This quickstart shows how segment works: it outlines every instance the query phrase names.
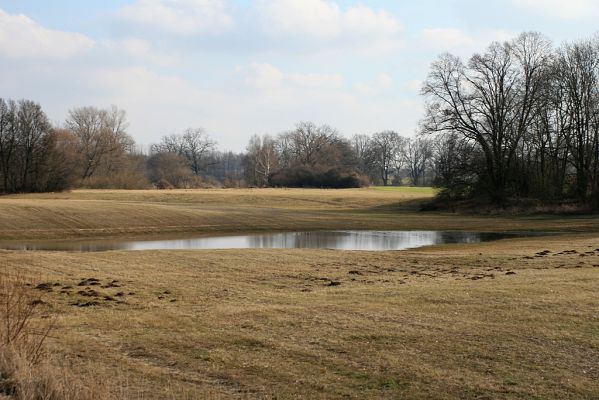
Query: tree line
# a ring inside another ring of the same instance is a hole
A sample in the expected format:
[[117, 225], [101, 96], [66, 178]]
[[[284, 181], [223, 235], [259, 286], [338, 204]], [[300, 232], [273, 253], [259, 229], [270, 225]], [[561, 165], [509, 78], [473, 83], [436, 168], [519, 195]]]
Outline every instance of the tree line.
[[202, 128], [190, 128], [181, 133], [162, 136], [160, 142], [151, 145], [148, 153], [141, 152], [128, 132], [128, 124], [125, 111], [113, 106], [107, 109], [92, 107], [81, 107], [70, 110], [67, 119], [59, 126], [52, 126], [40, 105], [28, 100], [17, 101], [0, 99], [0, 193], [59, 191], [74, 187], [101, 188], [161, 188], [238, 187], [244, 186], [263, 187], [303, 187], [336, 188], [359, 187], [371, 184], [408, 184], [423, 185], [432, 183], [432, 167], [433, 140], [425, 138], [405, 138], [391, 131], [345, 138], [333, 127], [300, 121], [293, 129], [274, 136], [266, 135], [255, 135], [250, 139], [245, 152], [238, 153], [218, 150], [216, 141]]
[[331, 187], [358, 187], [370, 184], [384, 185], [399, 184], [424, 185], [432, 183], [433, 149], [434, 140], [429, 138], [410, 138], [404, 137], [393, 131], [385, 131], [372, 134], [358, 134], [348, 139], [340, 135], [338, 131], [327, 125], [319, 126], [311, 122], [299, 122], [294, 129], [280, 134], [275, 137], [268, 135], [254, 135], [247, 146], [246, 161], [246, 179], [251, 185], [262, 186]]
[[506, 204], [510, 199], [525, 198], [548, 201], [572, 199], [599, 208], [599, 37], [563, 44], [556, 48], [540, 33], [527, 32], [508, 42], [491, 44], [484, 53], [472, 55], [466, 62], [451, 54], [443, 54], [432, 65], [422, 91], [426, 99], [426, 115], [422, 122], [422, 134], [440, 137], [441, 148], [437, 155], [437, 182], [448, 198], [484, 197], [499, 205]]

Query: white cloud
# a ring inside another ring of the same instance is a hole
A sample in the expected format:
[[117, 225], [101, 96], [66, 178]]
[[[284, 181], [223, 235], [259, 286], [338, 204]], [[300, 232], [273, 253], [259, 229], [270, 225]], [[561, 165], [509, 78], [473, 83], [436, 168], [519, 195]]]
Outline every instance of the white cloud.
[[342, 25], [345, 30], [358, 34], [375, 35], [394, 35], [399, 33], [401, 29], [399, 22], [386, 12], [380, 10], [376, 11], [370, 8], [363, 6], [355, 6], [350, 8], [343, 14]]
[[160, 66], [180, 66], [182, 62], [178, 54], [167, 51], [160, 51], [153, 46], [148, 40], [136, 37], [128, 37], [118, 40], [99, 42], [98, 50], [104, 50], [107, 57], [124, 59], [125, 58], [137, 62], [143, 62]]
[[[236, 88], [225, 91], [202, 88], [190, 81], [176, 77], [157, 73], [142, 67], [99, 69], [85, 72], [86, 79], [99, 94], [91, 104], [102, 106], [116, 104], [127, 111], [131, 123], [131, 132], [137, 140], [146, 144], [158, 141], [162, 135], [181, 131], [190, 126], [203, 126], [218, 142], [223, 149], [241, 150], [252, 133], [261, 132], [277, 133], [292, 127], [299, 121], [306, 120], [330, 124], [346, 135], [388, 129], [394, 129], [410, 134], [420, 115], [421, 101], [402, 98], [386, 99], [378, 97], [363, 97], [346, 86], [337, 86], [341, 78], [336, 76], [285, 73], [267, 64], [253, 64], [238, 68], [238, 74], [248, 74], [253, 70], [259, 70], [265, 80], [258, 82], [267, 85], [258, 91]], [[381, 75], [374, 80], [384, 85], [388, 82], [388, 77]], [[324, 86], [313, 87], [319, 83]]]
[[518, 34], [501, 30], [488, 30], [476, 32], [469, 32], [456, 28], [433, 28], [423, 30], [420, 35], [420, 39], [417, 43], [417, 46], [433, 50], [437, 52], [451, 52], [461, 56], [469, 57], [473, 52], [482, 51], [495, 41], [509, 41], [518, 35]]
[[264, 29], [274, 34], [297, 34], [324, 37], [333, 37], [337, 35], [341, 32], [341, 12], [339, 8], [336, 4], [320, 0], [259, 0], [257, 5], [258, 11], [263, 21]]
[[236, 72], [242, 76], [246, 84], [252, 88], [261, 90], [278, 89], [288, 86], [310, 89], [331, 88], [338, 88], [342, 86], [344, 82], [343, 76], [336, 74], [322, 74], [310, 73], [306, 74], [298, 73], [285, 73], [272, 65], [267, 63], [253, 63], [247, 66], [236, 68]]
[[[378, 58], [363, 57], [367, 50], [393, 48], [403, 35], [398, 21], [389, 13], [363, 6], [343, 6], [332, 0], [277, 0], [277, 4], [291, 4], [296, 8], [280, 10], [281, 21], [291, 15], [289, 26], [273, 25], [267, 33], [263, 27], [268, 14], [255, 14], [259, 6], [276, 6], [274, 1], [259, 0], [247, 7], [231, 8], [238, 19], [234, 20], [227, 13], [228, 0], [130, 0], [131, 6], [120, 9], [111, 16], [127, 23], [107, 35], [92, 27], [97, 36], [96, 43], [81, 35], [64, 33], [66, 37], [82, 39], [83, 46], [70, 46], [61, 35], [58, 41], [53, 34], [61, 34], [36, 25], [43, 33], [38, 42], [28, 39], [33, 45], [23, 42], [23, 34], [10, 33], [9, 38], [17, 37], [19, 45], [12, 52], [25, 52], [31, 56], [41, 54], [72, 54], [92, 48], [77, 58], [61, 60], [48, 64], [34, 59], [1, 64], [0, 84], [5, 96], [38, 100], [54, 121], [63, 121], [71, 107], [87, 105], [103, 107], [115, 104], [127, 111], [130, 124], [130, 132], [139, 143], [147, 144], [158, 141], [162, 135], [181, 131], [189, 126], [204, 126], [224, 149], [240, 150], [253, 132], [276, 133], [291, 127], [300, 120], [328, 123], [347, 134], [392, 129], [409, 132], [420, 116], [421, 101], [401, 92], [399, 84], [388, 75], [376, 73], [397, 68], [387, 56], [396, 57], [396, 53], [385, 54]], [[354, 87], [354, 81], [366, 81], [364, 94]], [[192, 35], [226, 33], [206, 40]], [[6, 37], [7, 24], [0, 20], [0, 32]], [[303, 7], [311, 11], [299, 16], [293, 14]], [[0, 40], [0, 57], [4, 54], [5, 41]], [[242, 64], [234, 75], [231, 68], [236, 63]], [[254, 60], [267, 60], [271, 63], [250, 63]], [[309, 58], [302, 50], [310, 52]]]
[[340, 39], [350, 46], [358, 45], [378, 49], [389, 49], [397, 44], [401, 30], [401, 26], [398, 20], [384, 10], [376, 10], [362, 5], [352, 6], [344, 10], [339, 7], [335, 2], [328, 0], [258, 0], [256, 8], [263, 30], [267, 33], [277, 37], [282, 35], [309, 39], [330, 41]]
[[126, 6], [120, 9], [117, 14], [123, 20], [161, 30], [165, 32], [182, 35], [207, 34], [218, 34], [230, 30], [234, 24], [232, 16], [227, 13], [224, 0], [138, 0], [132, 5]]
[[424, 41], [435, 47], [442, 48], [448, 50], [460, 47], [468, 46], [469, 47], [475, 43], [475, 39], [459, 29], [455, 28], [435, 28], [433, 29], [427, 29], [422, 32], [422, 36]]
[[0, 9], [0, 56], [4, 56], [10, 58], [27, 58], [31, 59], [42, 58], [53, 58], [64, 59], [85, 51], [93, 47], [94, 41], [81, 34], [52, 30], [46, 28], [40, 25], [25, 15], [15, 15], [9, 14]]
[[245, 75], [244, 82], [251, 87], [258, 89], [270, 89], [280, 87], [284, 79], [284, 74], [277, 68], [267, 63], [253, 63], [247, 67], [238, 67], [237, 72]]
[[297, 86], [306, 88], [315, 89], [319, 89], [324, 87], [333, 88], [338, 88], [343, 86], [344, 80], [342, 76], [338, 74], [319, 74], [315, 73], [305, 74], [291, 73], [286, 77], [291, 83]]
[[423, 83], [423, 81], [418, 79], [414, 79], [403, 83], [402, 86], [402, 90], [409, 92], [415, 93], [419, 93], [422, 87]]
[[511, 0], [515, 5], [533, 10], [533, 11], [561, 18], [571, 19], [595, 17], [599, 16], [599, 2], [596, 0]]
[[369, 82], [360, 82], [353, 85], [353, 89], [359, 94], [365, 96], [371, 96], [376, 95], [387, 92], [392, 88], [395, 83], [393, 79], [389, 74], [385, 73], [380, 73], [373, 81]]
[[137, 38], [127, 38], [122, 40], [120, 44], [124, 50], [128, 53], [132, 55], [139, 56], [144, 56], [149, 54], [151, 50], [151, 46], [149, 42], [145, 40]]

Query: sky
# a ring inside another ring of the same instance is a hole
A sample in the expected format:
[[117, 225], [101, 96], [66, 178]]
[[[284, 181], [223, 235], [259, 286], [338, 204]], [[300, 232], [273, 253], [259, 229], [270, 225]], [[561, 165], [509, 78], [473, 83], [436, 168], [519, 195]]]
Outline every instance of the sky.
[[423, 112], [423, 100], [419, 92], [431, 64], [441, 53], [450, 52], [466, 59], [474, 53], [483, 51], [491, 42], [509, 40], [524, 31], [539, 31], [557, 45], [598, 34], [599, 0], [233, 0], [0, 0], [0, 97], [38, 101], [54, 124], [63, 125], [70, 109], [83, 106], [106, 108], [114, 104], [127, 112], [130, 134], [141, 145], [156, 143], [165, 134], [180, 133], [189, 127], [204, 128], [223, 150], [243, 151], [252, 134], [274, 134], [291, 129], [302, 120], [333, 126], [344, 136], [393, 130], [405, 136], [414, 135]]

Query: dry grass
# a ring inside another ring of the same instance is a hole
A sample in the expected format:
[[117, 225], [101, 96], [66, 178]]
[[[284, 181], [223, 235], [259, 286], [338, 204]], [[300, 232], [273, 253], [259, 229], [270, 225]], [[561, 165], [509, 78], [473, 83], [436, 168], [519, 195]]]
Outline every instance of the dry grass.
[[422, 213], [414, 212], [420, 202], [433, 196], [431, 191], [399, 190], [379, 190], [375, 188], [341, 190], [273, 189], [176, 190], [170, 191], [105, 191], [79, 190], [71, 193], [10, 196], [0, 198], [0, 240], [31, 239], [54, 239], [154, 235], [190, 233], [196, 234], [275, 230], [362, 229], [532, 230], [586, 231], [599, 229], [599, 219], [586, 217], [553, 217], [533, 216], [527, 217], [457, 216], [447, 213]]
[[[18, 400], [50, 400], [103, 399], [105, 391], [98, 386], [90, 387], [95, 381], [95, 377], [88, 377], [85, 384], [74, 376], [72, 372], [56, 363], [46, 349], [45, 344], [54, 326], [54, 320], [46, 313], [38, 312], [46, 303], [39, 298], [33, 287], [32, 280], [24, 275], [21, 270], [5, 268], [0, 276], [0, 396]], [[40, 289], [46, 286], [36, 286]]]
[[[7, 268], [38, 277], [43, 289], [36, 291], [61, 323], [48, 343], [81, 378], [91, 377], [105, 381], [110, 395], [128, 398], [276, 398], [545, 399], [549, 398], [590, 399], [599, 398], [599, 297], [599, 240], [596, 233], [571, 233], [561, 236], [509, 240], [473, 245], [452, 245], [397, 252], [345, 252], [322, 250], [246, 250], [77, 253], [0, 251]], [[158, 226], [178, 212], [185, 230], [200, 221], [213, 221], [212, 231], [244, 230], [257, 223], [256, 229], [378, 227], [440, 228], [531, 229], [598, 230], [595, 218], [456, 218], [450, 215], [414, 213], [395, 191], [216, 191], [141, 192], [83, 191], [59, 195], [14, 197], [0, 200], [0, 220], [13, 225], [15, 236], [31, 237], [34, 228], [20, 228], [44, 220], [46, 229], [58, 229], [62, 237], [76, 234], [82, 226], [129, 234], [128, 227]], [[39, 214], [23, 211], [25, 207], [39, 207]], [[71, 218], [61, 219], [59, 209]]]
[[129, 191], [90, 191], [80, 190], [69, 193], [0, 197], [0, 239], [36, 239], [132, 235], [173, 232], [231, 232], [255, 230], [323, 229], [333, 222], [340, 226], [350, 226], [358, 227], [376, 223], [370, 219], [375, 218], [379, 225], [391, 225], [389, 218], [389, 208], [405, 205], [407, 201], [421, 199], [429, 195], [408, 192], [383, 193], [373, 190], [319, 190], [239, 189], [215, 190]]
[[[568, 238], [532, 239], [417, 251], [380, 253], [295, 250], [110, 252], [90, 254], [30, 253], [5, 253], [10, 266], [37, 265], [30, 270], [44, 274], [44, 281], [61, 284], [43, 295], [53, 305], [62, 322], [59, 335], [51, 341], [84, 373], [127, 371], [127, 390], [145, 398], [237, 398], [374, 398], [595, 398], [599, 393], [599, 330], [597, 288], [599, 277], [599, 251], [580, 258], [580, 254], [599, 248], [599, 240], [586, 236]], [[552, 255], [566, 250], [577, 250], [576, 254]], [[536, 256], [541, 250], [552, 250], [547, 256]]]

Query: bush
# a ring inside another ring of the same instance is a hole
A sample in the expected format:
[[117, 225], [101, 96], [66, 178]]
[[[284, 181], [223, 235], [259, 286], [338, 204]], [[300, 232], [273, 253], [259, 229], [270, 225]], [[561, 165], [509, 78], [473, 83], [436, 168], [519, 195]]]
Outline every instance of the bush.
[[271, 186], [280, 187], [324, 188], [333, 188], [337, 189], [344, 188], [356, 188], [368, 185], [368, 178], [354, 171], [335, 168], [321, 169], [317, 168], [311, 169], [301, 166], [299, 167], [282, 169], [271, 175], [269, 179]]

